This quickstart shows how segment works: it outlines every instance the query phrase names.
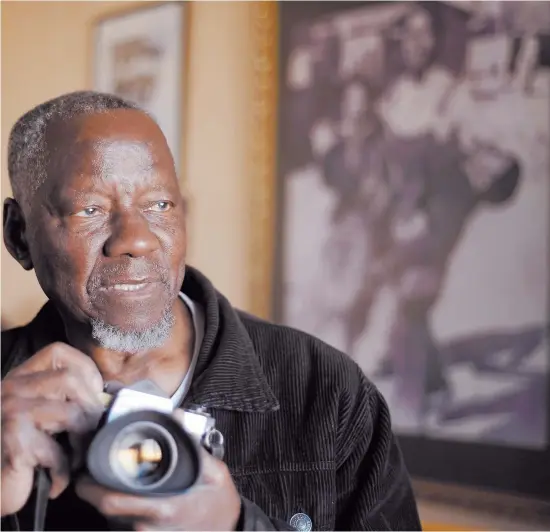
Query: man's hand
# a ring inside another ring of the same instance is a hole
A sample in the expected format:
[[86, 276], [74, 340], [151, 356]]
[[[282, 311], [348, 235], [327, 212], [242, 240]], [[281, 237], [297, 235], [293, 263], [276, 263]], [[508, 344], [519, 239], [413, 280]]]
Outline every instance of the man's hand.
[[63, 343], [56, 343], [45, 347], [28, 360], [10, 372], [2, 382], [1, 401], [2, 426], [1, 437], [2, 446], [1, 453], [1, 516], [18, 512], [25, 504], [32, 490], [34, 469], [39, 466], [49, 469], [52, 480], [51, 498], [57, 497], [69, 484], [69, 462], [62, 449], [51, 435], [67, 431], [74, 434], [83, 433], [95, 427], [102, 411], [102, 405], [99, 398], [103, 388], [102, 377], [92, 360], [83, 353]]
[[152, 498], [133, 496], [114, 492], [102, 487], [88, 477], [81, 478], [75, 485], [77, 495], [95, 507], [106, 517], [123, 519], [131, 522], [135, 530], [190, 530], [194, 531], [203, 530], [235, 530], [240, 515], [241, 499], [225, 464], [201, 449], [203, 466], [202, 474], [196, 485], [182, 495], [172, 497]]

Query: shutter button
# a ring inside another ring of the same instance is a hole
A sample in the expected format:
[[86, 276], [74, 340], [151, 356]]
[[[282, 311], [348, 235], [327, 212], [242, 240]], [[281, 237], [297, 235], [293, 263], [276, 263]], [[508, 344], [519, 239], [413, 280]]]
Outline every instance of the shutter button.
[[296, 513], [290, 520], [290, 525], [298, 531], [303, 532], [310, 532], [312, 529], [312, 520], [307, 514], [303, 513]]

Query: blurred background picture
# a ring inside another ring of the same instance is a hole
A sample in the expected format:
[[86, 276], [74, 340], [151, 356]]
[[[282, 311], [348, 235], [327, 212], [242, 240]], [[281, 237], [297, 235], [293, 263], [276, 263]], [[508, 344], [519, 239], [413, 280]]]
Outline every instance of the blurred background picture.
[[[150, 5], [144, 8], [133, 8], [99, 21], [95, 29], [94, 82], [94, 89], [115, 94], [136, 103], [154, 116], [163, 130], [175, 160], [179, 161], [181, 141], [181, 108], [183, 83], [185, 11], [185, 4], [181, 2], [168, 2]], [[124, 3], [120, 3], [123, 10]]]
[[369, 2], [335, 9], [288, 25], [281, 60], [279, 175], [281, 189], [279, 320], [309, 332], [351, 355], [384, 393], [392, 412], [396, 432], [406, 435], [424, 435], [432, 439], [485, 443], [536, 450], [548, 446], [548, 356], [549, 251], [550, 3], [544, 2]]

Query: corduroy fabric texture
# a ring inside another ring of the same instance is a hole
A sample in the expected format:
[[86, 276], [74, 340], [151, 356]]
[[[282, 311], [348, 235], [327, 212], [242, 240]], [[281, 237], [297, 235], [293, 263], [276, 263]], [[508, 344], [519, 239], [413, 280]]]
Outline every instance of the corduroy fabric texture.
[[[274, 529], [284, 529], [295, 514], [304, 513], [312, 520], [312, 530], [420, 530], [421, 526], [408, 474], [391, 425], [387, 404], [376, 388], [350, 358], [317, 339], [294, 329], [269, 323], [234, 309], [200, 272], [189, 266], [182, 291], [205, 308], [205, 334], [192, 385], [183, 406], [193, 404], [208, 407], [226, 441], [225, 460], [247, 508], [257, 508], [263, 518], [244, 521], [262, 523], [262, 529], [267, 529], [265, 515]], [[65, 340], [60, 317], [51, 303], [47, 303], [33, 321], [25, 327], [2, 332], [2, 375], [51, 342]], [[70, 488], [57, 500], [50, 502], [46, 523], [46, 530], [108, 530], [108, 524], [90, 507], [78, 499]], [[29, 522], [29, 508], [25, 507], [18, 515], [21, 529]], [[2, 528], [8, 531], [9, 522], [3, 519]]]

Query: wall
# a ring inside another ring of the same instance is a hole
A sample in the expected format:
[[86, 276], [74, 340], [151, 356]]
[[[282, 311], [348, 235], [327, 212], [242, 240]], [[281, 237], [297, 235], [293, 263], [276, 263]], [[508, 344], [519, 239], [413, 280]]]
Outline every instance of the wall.
[[[244, 2], [193, 2], [188, 5], [188, 49], [192, 50], [188, 62], [188, 81], [186, 85], [184, 126], [188, 137], [181, 140], [184, 147], [182, 180], [191, 198], [189, 262], [203, 270], [236, 306], [249, 307], [250, 295], [247, 281], [249, 240], [247, 171], [249, 107], [252, 74], [250, 18], [251, 4]], [[2, 65], [1, 121], [2, 159], [2, 200], [10, 194], [6, 163], [6, 146], [10, 128], [20, 115], [35, 105], [62, 93], [89, 87], [92, 52], [92, 30], [94, 21], [107, 14], [135, 7], [141, 2], [13, 2], [2, 2]], [[24, 272], [2, 246], [2, 319], [9, 324], [21, 324], [32, 318], [45, 298], [32, 272]]]

